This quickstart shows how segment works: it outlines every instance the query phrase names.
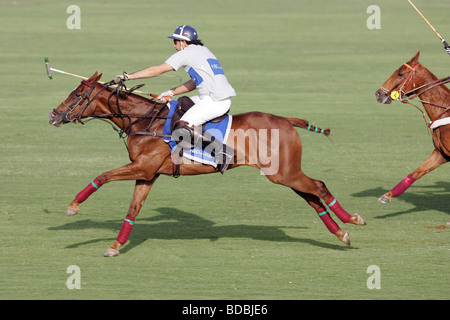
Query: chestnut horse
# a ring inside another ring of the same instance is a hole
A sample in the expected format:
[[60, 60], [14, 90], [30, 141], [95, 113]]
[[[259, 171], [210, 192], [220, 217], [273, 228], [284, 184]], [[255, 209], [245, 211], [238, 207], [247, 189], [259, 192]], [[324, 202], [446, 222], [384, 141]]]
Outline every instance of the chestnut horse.
[[[450, 89], [444, 85], [450, 81], [450, 77], [439, 79], [418, 61], [420, 52], [416, 52], [418, 53], [409, 61], [400, 66], [382, 86], [376, 92], [377, 101], [381, 103], [388, 104], [394, 99], [399, 99], [401, 102], [410, 104], [421, 110], [426, 121], [426, 113], [429, 119], [427, 126], [433, 130], [432, 135], [434, 146], [434, 150], [427, 160], [414, 171], [406, 177], [390, 191], [381, 196], [378, 201], [382, 203], [389, 203], [393, 197], [398, 197], [412, 185], [418, 179], [450, 160], [450, 117]], [[422, 104], [425, 112], [418, 107], [409, 102], [418, 97]]]
[[[137, 216], [150, 190], [160, 174], [174, 175], [174, 163], [169, 145], [162, 139], [163, 127], [168, 116], [168, 107], [164, 103], [131, 93], [119, 88], [110, 88], [111, 83], [103, 84], [98, 82], [101, 76], [96, 74], [84, 81], [55, 109], [49, 113], [49, 123], [58, 127], [63, 123], [80, 122], [86, 118], [99, 118], [106, 119], [126, 133], [130, 163], [119, 168], [100, 174], [79, 193], [67, 208], [66, 215], [72, 216], [78, 213], [80, 204], [101, 186], [112, 181], [123, 180], [136, 180], [134, 195], [118, 236], [114, 243], [105, 251], [105, 256], [115, 256], [119, 254], [119, 248], [126, 243]], [[291, 188], [314, 208], [330, 232], [334, 234], [344, 243], [350, 244], [348, 232], [341, 230], [331, 217], [322, 201], [323, 200], [342, 222], [365, 226], [364, 220], [357, 214], [349, 215], [332, 195], [323, 182], [311, 178], [304, 174], [301, 169], [302, 143], [294, 126], [311, 129], [315, 127], [309, 125], [307, 121], [295, 118], [287, 118], [259, 112], [232, 115], [231, 133], [228, 138], [227, 145], [232, 146], [236, 152], [234, 161], [229, 168], [234, 168], [241, 165], [247, 165], [258, 168], [274, 183], [284, 185]], [[218, 169], [212, 166], [182, 160], [177, 171], [182, 175], [194, 175], [218, 172]], [[275, 170], [260, 153], [264, 147], [277, 157]], [[329, 129], [322, 130], [318, 128], [319, 132], [329, 134]], [[235, 141], [247, 141], [243, 144], [239, 144]], [[255, 142], [250, 144], [250, 139]]]

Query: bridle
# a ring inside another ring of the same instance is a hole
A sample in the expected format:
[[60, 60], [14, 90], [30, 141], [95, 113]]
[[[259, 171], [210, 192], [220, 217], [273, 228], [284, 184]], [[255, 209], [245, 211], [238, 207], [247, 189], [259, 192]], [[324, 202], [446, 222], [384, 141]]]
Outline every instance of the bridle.
[[[446, 112], [450, 110], [450, 106], [445, 106], [439, 105], [429, 101], [422, 100], [419, 96], [428, 91], [436, 87], [450, 82], [450, 76], [440, 79], [432, 81], [418, 87], [416, 87], [415, 78], [417, 68], [421, 65], [418, 61], [415, 66], [413, 67], [406, 63], [402, 64], [411, 70], [411, 71], [402, 82], [398, 91], [398, 97], [393, 100], [397, 99], [404, 103], [408, 104], [419, 110], [422, 114], [424, 118], [426, 124], [429, 129], [435, 121], [441, 118]], [[428, 104], [445, 110], [442, 113], [432, 121], [428, 121], [427, 118], [426, 113], [419, 107], [410, 102], [412, 100], [418, 98], [418, 101], [424, 104]], [[387, 96], [392, 98], [392, 94], [396, 91], [393, 89], [389, 90], [381, 86], [380, 88]], [[406, 92], [403, 90], [410, 82], [412, 85], [412, 89]]]
[[[91, 98], [93, 92], [99, 82], [93, 84], [85, 80], [80, 82], [90, 88], [84, 93], [77, 96], [77, 99], [68, 106], [63, 102], [62, 104], [66, 107], [65, 111], [61, 112], [55, 109], [51, 110], [53, 114], [61, 116], [62, 122], [66, 123], [70, 122], [83, 124], [94, 119], [99, 119], [109, 123], [119, 135], [119, 137], [124, 139], [128, 136], [133, 135], [143, 135], [167, 138], [172, 136], [149, 131], [155, 119], [168, 119], [169, 117], [161, 115], [164, 109], [164, 104], [162, 108], [156, 109], [158, 101], [154, 98], [152, 107], [144, 114], [137, 115], [135, 114], [127, 114], [122, 112], [119, 103], [120, 97], [126, 97], [136, 90], [144, 85], [138, 85], [128, 90], [122, 80], [115, 89], [111, 91], [107, 100], [108, 106], [111, 113], [93, 115], [94, 111], [91, 104], [99, 97], [101, 93], [108, 89], [112, 85], [116, 84], [113, 80], [107, 83], [101, 83], [102, 88]], [[131, 126], [146, 119], [151, 119], [145, 130], [138, 132], [131, 132]], [[121, 119], [123, 123], [122, 128], [117, 128], [111, 121], [110, 117], [117, 117]], [[111, 102], [112, 96], [116, 96], [116, 101], [114, 109]], [[83, 115], [88, 108], [91, 108], [92, 113], [88, 116]], [[85, 103], [77, 112], [73, 112], [79, 105], [83, 105]], [[131, 118], [137, 118], [133, 122]], [[146, 99], [152, 100], [151, 97]]]
[[[399, 97], [397, 99], [401, 100], [403, 103], [403, 97], [407, 96], [418, 89], [418, 88], [415, 87], [415, 74], [417, 69], [420, 64], [418, 61], [417, 64], [413, 67], [406, 63], [402, 64], [405, 66], [409, 69], [412, 70], [400, 84], [400, 88], [397, 92], [399, 93]], [[384, 93], [390, 97], [393, 92], [397, 90], [391, 89], [392, 90], [387, 89], [382, 86], [380, 86], [380, 88]], [[411, 82], [414, 89], [410, 91], [406, 92], [404, 92], [403, 88], [408, 84], [410, 83]], [[394, 88], [397, 87], [396, 85]]]
[[[82, 80], [81, 83], [91, 88], [82, 95], [77, 95], [77, 99], [68, 107], [63, 101], [62, 104], [66, 107], [66, 111], [60, 112], [54, 108], [51, 112], [56, 115], [60, 115], [63, 123], [67, 123], [71, 122], [75, 123], [80, 122], [78, 123], [84, 124], [82, 120], [85, 110], [90, 106], [92, 110], [91, 104], [101, 93], [109, 87], [110, 83], [105, 84], [105, 85], [91, 100], [90, 97], [98, 83], [93, 84], [85, 80]], [[87, 100], [87, 104], [76, 113], [74, 113], [74, 109], [81, 104], [83, 104]]]

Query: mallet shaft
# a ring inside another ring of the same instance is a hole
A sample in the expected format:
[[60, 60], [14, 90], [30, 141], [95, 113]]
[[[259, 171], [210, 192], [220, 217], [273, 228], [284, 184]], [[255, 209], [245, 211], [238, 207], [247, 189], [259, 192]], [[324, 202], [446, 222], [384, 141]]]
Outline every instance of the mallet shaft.
[[[47, 73], [50, 79], [52, 79], [52, 75], [51, 71], [53, 71], [59, 73], [60, 73], [71, 76], [76, 77], [83, 80], [88, 80], [88, 78], [86, 77], [67, 72], [54, 68], [50, 67], [49, 60], [49, 58], [45, 58], [45, 62]], [[154, 98], [156, 98], [159, 96], [157, 95], [140, 91], [136, 90], [132, 91], [141, 94], [150, 96]], [[164, 100], [169, 101], [169, 99], [168, 97], [164, 97]], [[105, 84], [105, 82], [98, 81], [100, 82], [98, 83]]]
[[52, 68], [50, 68], [50, 70], [60, 73], [75, 77], [85, 80], [89, 80], [87, 79], [89, 78], [81, 76], [74, 74], [63, 71], [58, 69]]
[[411, 1], [412, 0], [407, 0], [416, 11], [423, 19], [435, 33], [439, 38], [442, 42], [446, 51], [450, 56], [450, 47], [448, 43], [446, 41], [437, 31], [431, 24], [418, 9]]
[[445, 41], [443, 38], [431, 24], [418, 9], [410, 0], [407, 1], [411, 4], [411, 5], [416, 11], [423, 19], [435, 33], [440, 39], [440, 40]]

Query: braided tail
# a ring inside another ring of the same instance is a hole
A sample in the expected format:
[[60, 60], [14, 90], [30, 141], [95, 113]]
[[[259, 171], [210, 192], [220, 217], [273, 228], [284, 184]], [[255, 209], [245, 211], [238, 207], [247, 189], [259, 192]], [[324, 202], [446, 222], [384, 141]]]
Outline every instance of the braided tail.
[[298, 127], [311, 131], [324, 134], [325, 136], [329, 136], [330, 134], [330, 130], [329, 128], [325, 129], [322, 129], [309, 124], [310, 123], [306, 120], [295, 118], [286, 118], [294, 127]]

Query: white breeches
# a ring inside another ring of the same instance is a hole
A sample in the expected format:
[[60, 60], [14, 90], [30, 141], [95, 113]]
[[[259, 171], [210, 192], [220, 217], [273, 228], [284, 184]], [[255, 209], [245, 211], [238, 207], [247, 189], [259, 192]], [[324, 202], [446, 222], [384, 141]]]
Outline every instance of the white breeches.
[[207, 96], [201, 96], [198, 95], [190, 97], [195, 104], [182, 116], [181, 120], [188, 122], [190, 126], [198, 126], [203, 124], [208, 121], [220, 116], [221, 116], [230, 110], [231, 104], [231, 97], [223, 100], [218, 101], [214, 101], [211, 97]]

